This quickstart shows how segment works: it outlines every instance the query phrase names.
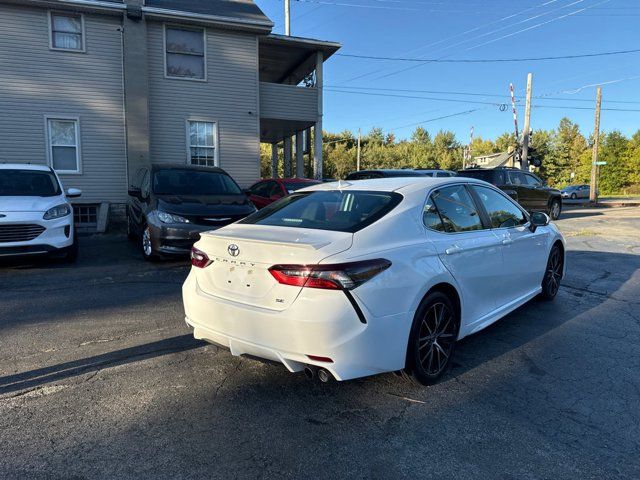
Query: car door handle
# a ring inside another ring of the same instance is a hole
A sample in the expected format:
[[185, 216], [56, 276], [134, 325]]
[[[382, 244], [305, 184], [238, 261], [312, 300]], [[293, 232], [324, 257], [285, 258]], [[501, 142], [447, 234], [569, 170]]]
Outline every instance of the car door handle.
[[445, 250], [445, 253], [448, 255], [452, 255], [461, 252], [462, 250], [459, 246], [455, 245], [453, 245]]
[[504, 238], [502, 241], [502, 245], [509, 245], [513, 243], [513, 240], [509, 238]]

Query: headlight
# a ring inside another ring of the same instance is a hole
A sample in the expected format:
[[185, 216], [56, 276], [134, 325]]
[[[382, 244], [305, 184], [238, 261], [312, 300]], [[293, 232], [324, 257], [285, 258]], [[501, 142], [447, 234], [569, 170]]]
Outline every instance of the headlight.
[[71, 213], [71, 207], [68, 203], [64, 203], [51, 208], [44, 213], [43, 219], [47, 220], [54, 219], [66, 216]]
[[166, 223], [189, 223], [189, 220], [185, 218], [178, 215], [168, 213], [158, 210], [157, 215], [161, 222]]

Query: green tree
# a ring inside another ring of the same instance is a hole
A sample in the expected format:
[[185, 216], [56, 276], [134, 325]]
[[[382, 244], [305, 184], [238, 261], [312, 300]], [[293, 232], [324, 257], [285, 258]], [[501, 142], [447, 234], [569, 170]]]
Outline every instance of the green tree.
[[439, 168], [454, 170], [459, 170], [462, 166], [462, 149], [453, 132], [440, 130], [434, 138], [434, 145], [435, 161]]
[[507, 152], [510, 148], [514, 148], [518, 145], [514, 133], [507, 133], [505, 132], [498, 137], [495, 141], [496, 148], [498, 152]]
[[580, 132], [578, 126], [565, 117], [561, 120], [557, 130], [554, 136], [551, 150], [544, 160], [541, 169], [542, 175], [546, 177], [548, 182], [552, 185], [562, 185], [570, 182], [571, 176], [571, 172], [577, 172], [582, 154], [587, 147], [587, 141]]
[[606, 165], [600, 167], [599, 174], [598, 189], [601, 194], [608, 194], [619, 193], [631, 184], [631, 177], [632, 169], [631, 160], [629, 156], [630, 152], [628, 145], [629, 141], [618, 131], [613, 131], [603, 135], [599, 153], [598, 160], [607, 162]]

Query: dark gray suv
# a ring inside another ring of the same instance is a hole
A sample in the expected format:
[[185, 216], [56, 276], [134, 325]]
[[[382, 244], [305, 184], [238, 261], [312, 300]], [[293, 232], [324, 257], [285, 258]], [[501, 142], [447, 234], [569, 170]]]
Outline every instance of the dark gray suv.
[[216, 229], [242, 219], [256, 210], [236, 182], [222, 169], [215, 167], [194, 166], [181, 164], [154, 164], [149, 168], [141, 168], [136, 176], [136, 180], [129, 190], [129, 200], [127, 206], [127, 230], [129, 238], [134, 239], [139, 243], [144, 258], [148, 260], [156, 259], [165, 254], [188, 254], [192, 246], [199, 238], [201, 232]]

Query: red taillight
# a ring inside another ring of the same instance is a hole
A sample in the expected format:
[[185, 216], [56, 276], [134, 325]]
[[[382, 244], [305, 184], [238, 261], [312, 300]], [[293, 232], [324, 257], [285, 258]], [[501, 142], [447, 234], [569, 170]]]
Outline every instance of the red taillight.
[[355, 288], [372, 278], [390, 266], [391, 262], [383, 258], [363, 261], [328, 265], [275, 265], [269, 268], [269, 272], [280, 284], [309, 288], [348, 290]]
[[206, 253], [192, 246], [191, 253], [191, 264], [196, 267], [200, 268], [204, 268], [213, 262], [208, 258]]

